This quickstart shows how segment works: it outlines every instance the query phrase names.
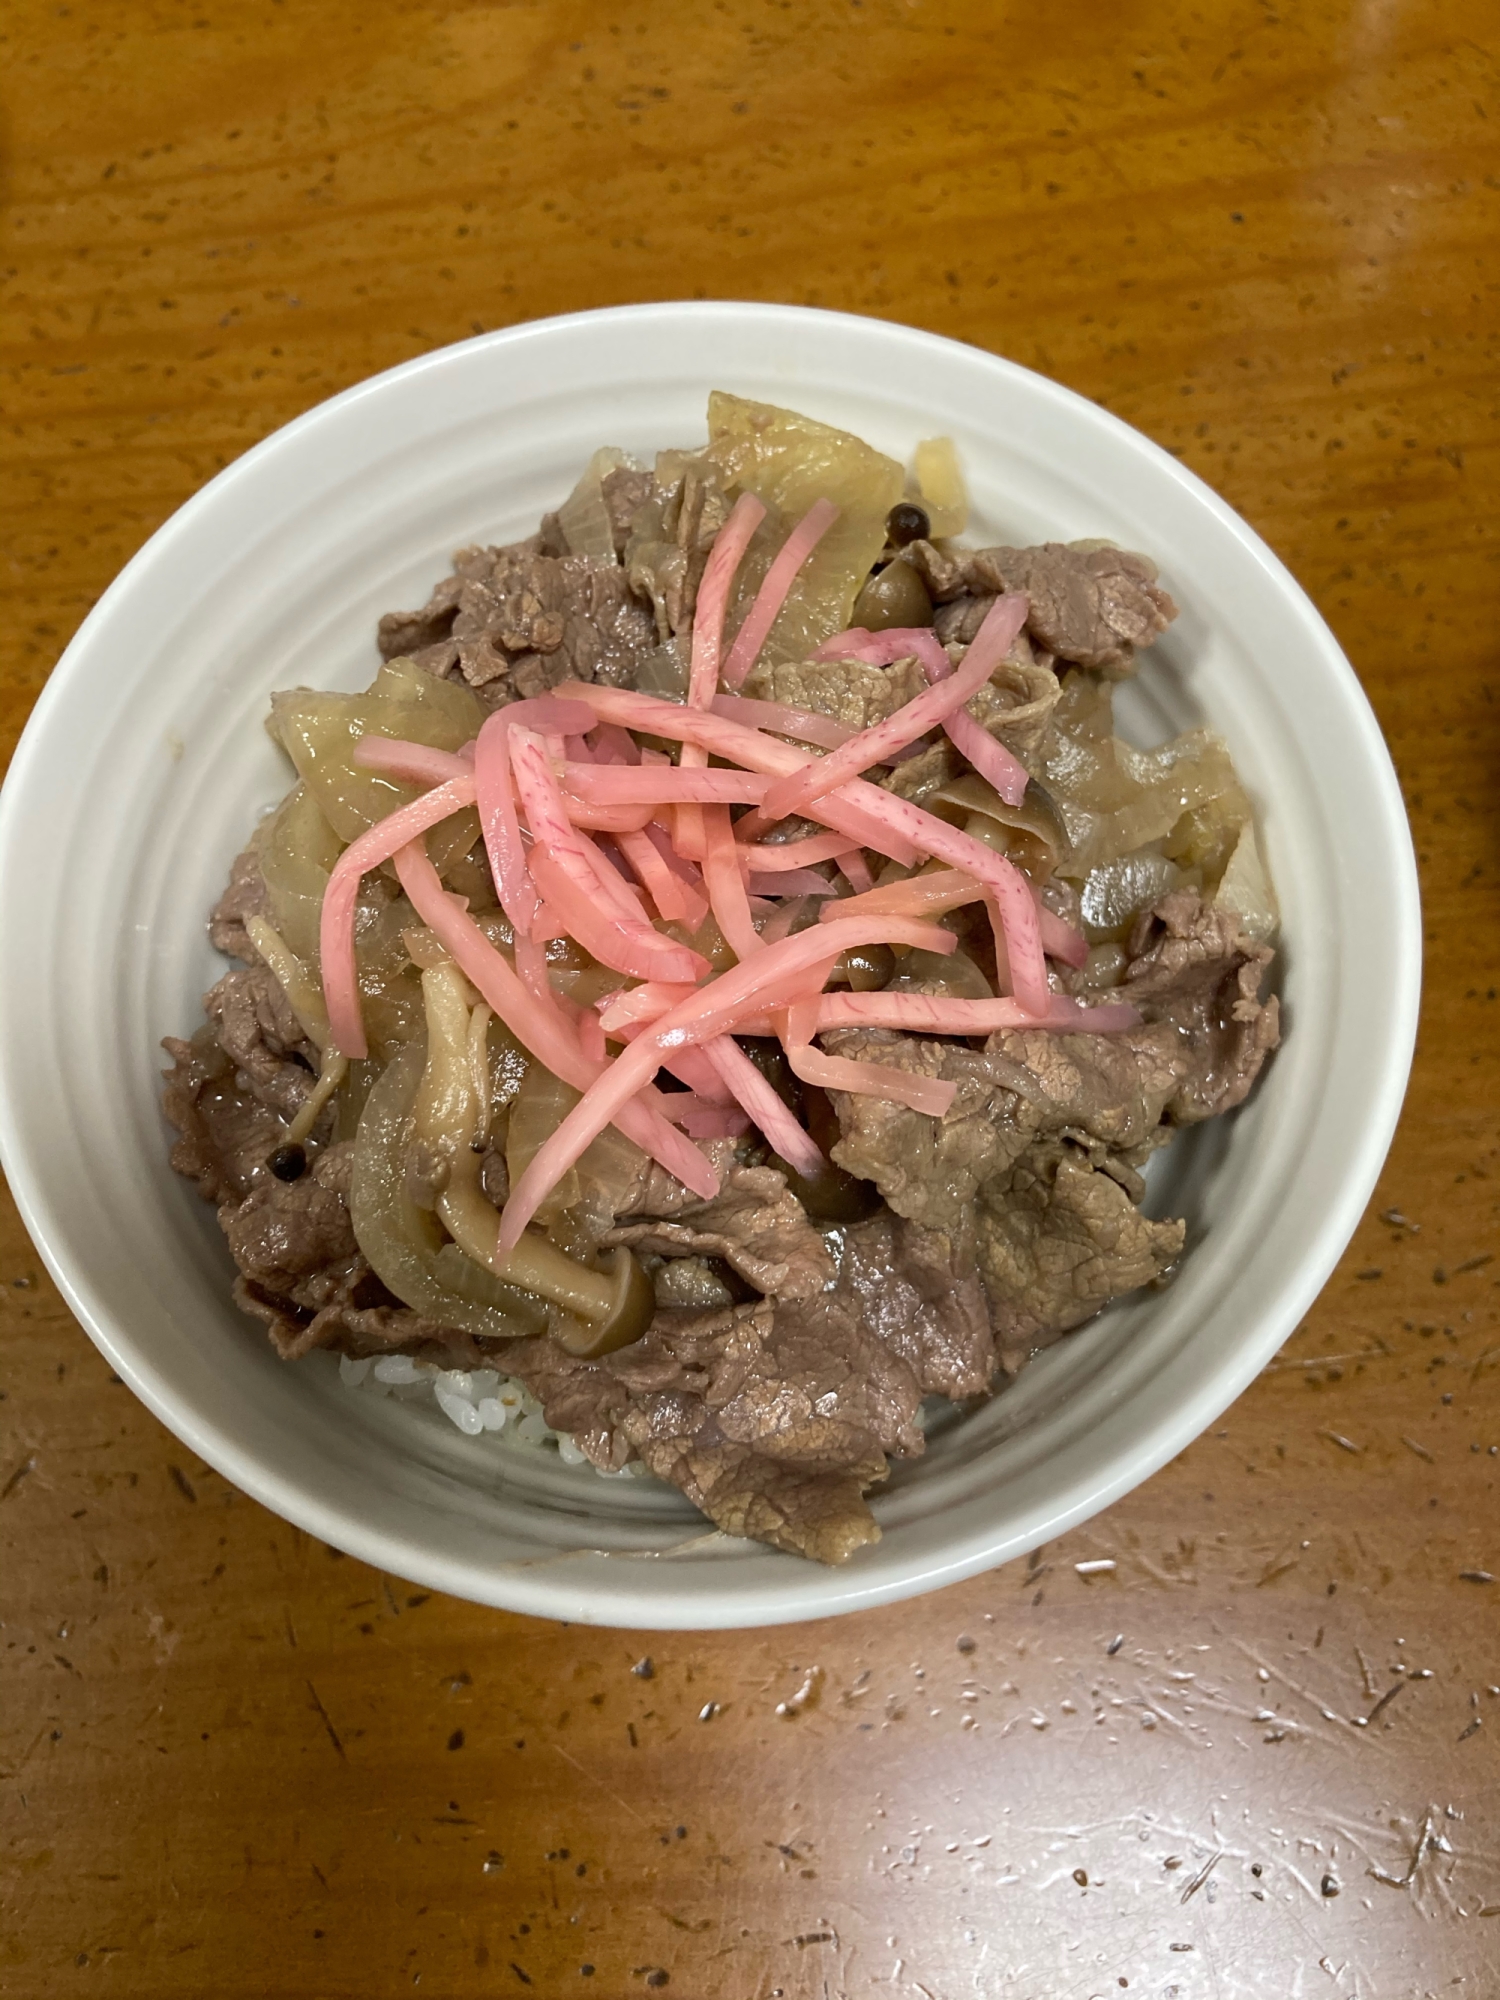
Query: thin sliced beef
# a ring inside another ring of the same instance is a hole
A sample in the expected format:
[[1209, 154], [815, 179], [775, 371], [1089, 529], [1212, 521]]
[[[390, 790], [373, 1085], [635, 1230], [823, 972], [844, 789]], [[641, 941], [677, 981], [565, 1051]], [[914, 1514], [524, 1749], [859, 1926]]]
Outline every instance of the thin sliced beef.
[[1124, 982], [1109, 996], [1136, 1004], [1145, 1018], [1140, 1027], [1108, 1036], [1007, 1029], [989, 1037], [982, 1053], [960, 1043], [849, 1028], [822, 1037], [829, 1052], [889, 1064], [956, 1082], [958, 1090], [948, 1115], [936, 1122], [881, 1098], [833, 1093], [843, 1135], [833, 1156], [849, 1172], [874, 1181], [892, 1209], [932, 1227], [958, 1228], [980, 1184], [1009, 1167], [1033, 1138], [1071, 1128], [1125, 1155], [1151, 1140], [1159, 1123], [1188, 1124], [1241, 1102], [1277, 1036], [1277, 1002], [1259, 1000], [1258, 989], [1271, 952], [1244, 937], [1232, 913], [1213, 910], [1192, 890], [1168, 895], [1139, 922]]
[[1002, 1365], [1015, 1374], [1035, 1350], [1091, 1317], [1106, 1303], [1160, 1277], [1184, 1249], [1185, 1225], [1181, 1220], [1155, 1221], [1143, 1216], [1103, 1148], [1090, 1148], [1060, 1136], [1035, 1140], [1007, 1170], [992, 1177], [981, 1189], [975, 1222], [978, 1251]]
[[319, 1063], [319, 1053], [306, 1035], [274, 974], [263, 963], [227, 973], [204, 997], [204, 1009], [221, 1045], [243, 1080], [243, 1088], [283, 1119], [290, 1122], [312, 1090]]
[[989, 1037], [982, 1052], [953, 1042], [847, 1029], [821, 1038], [831, 1052], [952, 1080], [959, 1088], [945, 1118], [933, 1121], [880, 1097], [831, 1093], [843, 1134], [832, 1155], [847, 1171], [872, 1180], [897, 1216], [959, 1237], [972, 1226], [977, 1232], [977, 1260], [1007, 1366], [1013, 1369], [1031, 1348], [1086, 1319], [1103, 1304], [1157, 1277], [1182, 1252], [1183, 1226], [1143, 1218], [1141, 1167], [1175, 1128], [1240, 1103], [1277, 1035], [1276, 1002], [1258, 998], [1269, 949], [1248, 942], [1232, 916], [1206, 907], [1195, 891], [1164, 898], [1138, 926], [1120, 997], [1137, 1004], [1145, 1018], [1138, 1028], [1110, 1036], [1008, 1030]]
[[879, 1534], [861, 1495], [886, 1476], [888, 1456], [915, 1456], [924, 1448], [917, 1416], [924, 1395], [982, 1395], [995, 1375], [996, 1355], [971, 1235], [949, 1236], [884, 1213], [846, 1231], [832, 1288], [811, 1297], [767, 1299], [711, 1313], [660, 1312], [643, 1341], [598, 1361], [580, 1361], [548, 1339], [519, 1343], [506, 1363], [539, 1395], [548, 1423], [573, 1432], [595, 1463], [612, 1469], [637, 1456], [656, 1474], [676, 1485], [721, 1528], [828, 1562], [839, 1562]]
[[656, 647], [655, 619], [633, 591], [621, 563], [566, 553], [556, 530], [504, 548], [459, 551], [453, 575], [441, 582], [421, 612], [391, 614], [381, 620], [379, 641], [383, 657], [410, 655], [432, 670], [466, 682], [493, 705], [543, 692], [567, 678], [633, 687], [637, 668]]
[[[1020, 634], [1012, 652], [970, 702], [969, 712], [1023, 760], [1032, 757], [1041, 743], [1062, 689], [1047, 655], [1036, 659], [1024, 633]], [[1026, 653], [1024, 658], [1015, 657], [1018, 651]]]
[[741, 1296], [721, 1260], [694, 1255], [659, 1258], [647, 1251], [642, 1259], [652, 1278], [656, 1304], [659, 1309], [700, 1312], [724, 1309], [739, 1302]]
[[829, 1092], [843, 1135], [831, 1150], [834, 1162], [856, 1177], [874, 1182], [893, 1211], [929, 1228], [961, 1232], [980, 1184], [1022, 1152], [1031, 1134], [1015, 1122], [1021, 1103], [1006, 1089], [990, 1055], [953, 1042], [902, 1037], [887, 1030], [844, 1029], [820, 1036], [823, 1047], [835, 1055], [894, 1066], [920, 1076], [939, 1077], [958, 1085], [951, 1109], [937, 1120], [875, 1095]]
[[667, 453], [660, 455], [649, 492], [632, 516], [622, 562], [636, 597], [651, 606], [657, 638], [662, 644], [690, 629], [701, 578], [714, 541], [732, 506], [723, 489], [721, 473], [710, 461], [687, 454]]
[[996, 1360], [990, 1314], [977, 1265], [972, 1227], [955, 1232], [927, 1229], [887, 1210], [848, 1230], [840, 1280], [857, 1294], [867, 1326], [911, 1368], [924, 1395], [937, 1393], [958, 1399], [981, 1395], [990, 1387]]
[[446, 1368], [504, 1367], [504, 1358], [460, 1329], [437, 1323], [406, 1308], [390, 1294], [361, 1256], [340, 1267], [329, 1267], [303, 1281], [304, 1304], [267, 1291], [254, 1279], [238, 1274], [232, 1291], [237, 1306], [265, 1323], [272, 1344], [281, 1360], [294, 1361], [323, 1348], [357, 1359], [399, 1353]]
[[1192, 1124], [1232, 1108], [1245, 1099], [1268, 1054], [1279, 1043], [1279, 1003], [1275, 994], [1263, 1000], [1259, 992], [1273, 953], [1269, 946], [1252, 942], [1241, 932], [1235, 912], [1207, 906], [1194, 890], [1170, 893], [1136, 921], [1129, 942], [1130, 959], [1122, 985], [1112, 996], [1138, 1006], [1148, 1022], [1171, 1031], [1188, 1054], [1187, 1066], [1165, 1107], [1166, 1116], [1177, 1125]]
[[302, 1297], [304, 1283], [350, 1263], [359, 1255], [346, 1200], [347, 1172], [353, 1146], [345, 1144], [325, 1150], [311, 1169], [289, 1184], [267, 1173], [240, 1202], [224, 1204], [218, 1218], [241, 1274], [267, 1292], [305, 1306], [324, 1303], [321, 1286], [317, 1297]]
[[262, 1320], [281, 1359], [293, 1360], [327, 1347], [354, 1357], [400, 1352], [452, 1366], [481, 1366], [487, 1358], [480, 1344], [464, 1331], [435, 1323], [406, 1308], [389, 1293], [357, 1248], [347, 1204], [354, 1147], [347, 1143], [326, 1148], [301, 1178], [288, 1184], [264, 1173], [244, 1198], [221, 1204], [218, 1218], [238, 1269], [234, 1297], [243, 1310]]
[[210, 941], [215, 949], [248, 965], [259, 964], [260, 955], [250, 940], [245, 926], [248, 917], [268, 914], [269, 900], [256, 842], [252, 841], [233, 861], [228, 884], [211, 913], [208, 926]]
[[188, 1041], [168, 1037], [163, 1044], [174, 1065], [164, 1075], [163, 1112], [178, 1134], [169, 1158], [173, 1169], [194, 1183], [204, 1199], [218, 1204], [231, 1197], [243, 1199], [266, 1173], [265, 1162], [281, 1141], [283, 1125], [279, 1117], [238, 1082], [235, 1064], [220, 1046], [212, 1026], [204, 1026]]
[[915, 1420], [922, 1392], [912, 1369], [868, 1328], [855, 1298], [843, 1290], [804, 1300], [763, 1300], [710, 1314], [661, 1313], [643, 1340], [597, 1362], [578, 1361], [549, 1339], [517, 1344], [509, 1363], [540, 1398], [549, 1424], [572, 1430], [595, 1463], [612, 1467], [634, 1456], [675, 1485], [722, 1529], [835, 1563], [879, 1534], [861, 1496], [867, 1486], [887, 1476], [887, 1453], [920, 1453], [923, 1438]]
[[875, 725], [915, 698], [928, 684], [915, 660], [906, 660], [885, 668], [847, 659], [759, 665], [747, 678], [744, 689], [746, 696], [815, 711], [859, 731]]
[[1157, 569], [1146, 557], [1112, 547], [1048, 543], [1034, 547], [947, 551], [919, 542], [909, 552], [942, 609], [936, 618], [943, 637], [972, 636], [994, 596], [1008, 591], [1024, 591], [1031, 602], [1026, 625], [1033, 642], [1061, 659], [1117, 676], [1132, 672], [1136, 652], [1150, 644], [1178, 614], [1176, 604], [1157, 581]]
[[778, 1170], [736, 1166], [725, 1175], [719, 1194], [707, 1202], [688, 1198], [669, 1217], [630, 1219], [604, 1234], [605, 1246], [624, 1244], [665, 1257], [710, 1256], [722, 1259], [760, 1292], [780, 1298], [814, 1297], [834, 1280], [834, 1264], [824, 1241]]
[[623, 559], [630, 537], [632, 523], [636, 514], [651, 496], [654, 489], [653, 475], [649, 471], [622, 465], [606, 473], [601, 482], [602, 495], [611, 530], [616, 556]]

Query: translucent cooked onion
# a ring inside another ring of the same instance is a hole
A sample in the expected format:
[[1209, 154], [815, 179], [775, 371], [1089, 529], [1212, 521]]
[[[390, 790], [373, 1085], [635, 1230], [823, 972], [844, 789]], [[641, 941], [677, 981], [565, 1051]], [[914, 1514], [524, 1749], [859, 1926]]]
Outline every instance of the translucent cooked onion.
[[319, 930], [322, 901], [329, 877], [343, 844], [323, 814], [309, 786], [299, 781], [264, 825], [258, 841], [258, 858], [270, 900], [272, 921], [287, 944], [304, 963], [316, 967], [319, 962]]
[[1183, 871], [1171, 860], [1157, 852], [1139, 851], [1098, 866], [1085, 879], [1081, 894], [1081, 917], [1090, 943], [1122, 939], [1137, 914], [1183, 883]]
[[1049, 793], [1033, 779], [1019, 805], [1009, 805], [984, 779], [969, 771], [934, 790], [924, 801], [926, 807], [1013, 860], [1037, 884], [1047, 881], [1068, 851], [1068, 839]]
[[[453, 752], [475, 738], [488, 712], [469, 688], [437, 678], [403, 659], [386, 663], [367, 693], [350, 695], [300, 689], [274, 694], [268, 728], [284, 748], [335, 834], [346, 843], [418, 795], [416, 789], [356, 764], [353, 754], [357, 742], [368, 733]], [[457, 814], [430, 835], [429, 851], [440, 873], [469, 852], [479, 837], [478, 817], [472, 810]]]
[[[1201, 865], [1200, 854], [1186, 852], [1195, 837], [1203, 850], [1214, 849], [1221, 869], [1249, 809], [1223, 741], [1204, 729], [1187, 732], [1152, 750], [1142, 752], [1114, 735], [1110, 684], [1077, 672], [1068, 675], [1035, 763], [1068, 838], [1070, 853], [1058, 862], [1058, 871], [1076, 879], [1156, 842], [1185, 868]], [[1200, 816], [1188, 825], [1197, 832], [1169, 838], [1188, 814]], [[1210, 830], [1219, 828], [1217, 848]]]
[[838, 507], [840, 514], [796, 577], [761, 655], [767, 662], [808, 659], [821, 641], [847, 627], [854, 600], [886, 542], [885, 518], [906, 484], [901, 466], [851, 434], [787, 410], [714, 391], [709, 400], [709, 444], [705, 456], [719, 471], [727, 488], [754, 492], [771, 511], [740, 570], [725, 633], [735, 635], [787, 530], [821, 498]]
[[1240, 917], [1245, 932], [1258, 943], [1270, 942], [1279, 927], [1279, 911], [1275, 895], [1261, 856], [1254, 824], [1247, 818], [1214, 895], [1215, 906], [1234, 910]]
[[444, 1281], [453, 1259], [439, 1263], [447, 1241], [435, 1217], [415, 1207], [406, 1188], [406, 1130], [426, 1061], [425, 1041], [415, 1039], [398, 1052], [369, 1093], [357, 1130], [349, 1207], [357, 1243], [379, 1278], [402, 1303], [437, 1323], [457, 1327], [479, 1338], [508, 1339], [536, 1335], [546, 1330], [547, 1314], [542, 1302], [496, 1278], [470, 1260], [463, 1293]]
[[612, 562], [616, 560], [612, 525], [602, 490], [602, 481], [607, 473], [633, 463], [623, 451], [613, 447], [603, 447], [594, 453], [575, 487], [558, 511], [558, 522], [569, 552]]
[[951, 438], [944, 436], [922, 441], [915, 449], [912, 471], [915, 497], [929, 515], [929, 539], [949, 538], [962, 534], [968, 522], [969, 499], [956, 448]]
[[938, 997], [965, 999], [991, 999], [995, 997], [994, 987], [978, 964], [961, 949], [944, 956], [915, 948], [903, 955], [897, 973], [887, 981], [885, 990], [892, 992], [916, 992]]

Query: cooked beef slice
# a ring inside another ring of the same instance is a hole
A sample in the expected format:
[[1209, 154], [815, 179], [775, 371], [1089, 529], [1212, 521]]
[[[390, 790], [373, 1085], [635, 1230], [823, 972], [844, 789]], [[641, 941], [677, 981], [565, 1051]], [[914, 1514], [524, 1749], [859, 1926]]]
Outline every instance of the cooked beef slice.
[[1160, 1122], [1188, 1124], [1241, 1102], [1277, 1036], [1277, 1002], [1256, 997], [1271, 951], [1244, 938], [1232, 913], [1211, 909], [1194, 890], [1164, 897], [1139, 923], [1124, 981], [1110, 996], [1138, 1006], [1143, 1024], [1116, 1035], [1060, 1034], [1038, 1030], [1006, 1030], [990, 1036], [982, 1053], [952, 1041], [906, 1038], [884, 1030], [843, 1029], [820, 1038], [831, 1053], [886, 1063], [958, 1084], [953, 1104], [943, 1120], [932, 1120], [883, 1098], [832, 1093], [843, 1134], [833, 1156], [847, 1171], [874, 1181], [893, 1210], [932, 1227], [957, 1229], [981, 1182], [1006, 1170], [1035, 1137], [1072, 1128], [1122, 1154], [1148, 1143]]
[[[1037, 660], [1023, 632], [1012, 652], [968, 704], [970, 713], [1024, 761], [1032, 756], [1040, 746], [1061, 693], [1060, 684], [1046, 657]], [[1017, 649], [1023, 649], [1028, 657], [1016, 658]]]
[[347, 1144], [328, 1148], [298, 1180], [286, 1183], [269, 1174], [260, 1179], [242, 1200], [221, 1206], [219, 1219], [237, 1266], [244, 1276], [271, 1294], [305, 1304], [299, 1290], [303, 1281], [353, 1260], [359, 1254], [347, 1205], [345, 1173], [353, 1148]]
[[1026, 627], [1034, 643], [1064, 660], [1119, 676], [1132, 671], [1135, 653], [1151, 643], [1177, 615], [1176, 604], [1157, 582], [1156, 566], [1143, 556], [1115, 548], [1048, 543], [1023, 549], [943, 550], [925, 542], [913, 544], [910, 553], [940, 607], [936, 622], [943, 638], [972, 636], [994, 596], [1007, 591], [1024, 591], [1030, 600]]
[[430, 669], [467, 682], [494, 706], [514, 698], [538, 695], [567, 679], [633, 686], [637, 667], [656, 647], [655, 619], [631, 588], [624, 568], [617, 562], [565, 553], [555, 531], [509, 547], [462, 550], [455, 557], [455, 573], [439, 584], [422, 612], [389, 614], [380, 622], [379, 645], [385, 659], [408, 654]]
[[1245, 1099], [1267, 1055], [1279, 1042], [1279, 1003], [1276, 995], [1260, 999], [1261, 980], [1274, 954], [1269, 946], [1254, 944], [1241, 933], [1235, 913], [1205, 905], [1196, 891], [1172, 892], [1137, 920], [1129, 941], [1130, 958], [1122, 985], [1109, 997], [1136, 1005], [1149, 1023], [1172, 1029], [1189, 1061], [1164, 1109], [1176, 1125], [1190, 1124], [1232, 1108]]
[[991, 1384], [996, 1360], [989, 1309], [978, 1271], [972, 1227], [958, 1233], [927, 1229], [887, 1210], [848, 1230], [840, 1280], [857, 1294], [867, 1326], [912, 1369], [923, 1395], [937, 1393], [957, 1399], [983, 1394]]
[[661, 643], [689, 629], [704, 568], [714, 540], [731, 510], [718, 469], [706, 460], [679, 453], [665, 453], [659, 456], [649, 491], [632, 516], [622, 560], [631, 587], [640, 600], [651, 605], [656, 635]]
[[497, 1355], [463, 1330], [433, 1322], [401, 1305], [388, 1291], [361, 1256], [304, 1278], [300, 1286], [303, 1303], [265, 1291], [256, 1281], [242, 1274], [236, 1277], [232, 1295], [238, 1307], [266, 1324], [269, 1337], [281, 1360], [295, 1361], [316, 1350], [329, 1349], [355, 1359], [401, 1353], [446, 1368], [474, 1368], [497, 1364]]
[[977, 1259], [1008, 1366], [1043, 1339], [1079, 1323], [1107, 1301], [1157, 1276], [1183, 1248], [1181, 1224], [1148, 1222], [1137, 1210], [1145, 1189], [1139, 1169], [1174, 1126], [1195, 1122], [1242, 1101], [1277, 1034], [1277, 1003], [1257, 997], [1269, 951], [1244, 939], [1233, 916], [1207, 908], [1195, 892], [1179, 892], [1162, 900], [1138, 927], [1120, 996], [1138, 1006], [1145, 1018], [1138, 1027], [1113, 1036], [1002, 1030], [979, 1051], [951, 1042], [849, 1028], [821, 1037], [830, 1052], [952, 1080], [958, 1087], [950, 1112], [937, 1121], [875, 1096], [830, 1092], [843, 1134], [832, 1155], [846, 1170], [873, 1181], [897, 1216], [958, 1237], [972, 1225], [978, 1234]]
[[623, 559], [630, 537], [631, 525], [637, 512], [652, 494], [654, 487], [653, 475], [648, 471], [623, 465], [607, 472], [601, 482], [602, 497], [610, 523], [616, 555]]
[[665, 1257], [720, 1257], [760, 1292], [782, 1298], [805, 1298], [817, 1295], [834, 1279], [834, 1265], [825, 1243], [779, 1172], [769, 1168], [736, 1166], [725, 1175], [719, 1194], [706, 1202], [690, 1198], [674, 1204], [672, 1216], [631, 1219], [604, 1234], [605, 1246], [623, 1244]]
[[357, 1248], [347, 1206], [353, 1147], [348, 1143], [326, 1147], [307, 1172], [289, 1184], [263, 1173], [243, 1199], [226, 1199], [217, 1215], [238, 1270], [233, 1296], [242, 1309], [263, 1321], [280, 1357], [292, 1361], [321, 1347], [356, 1357], [401, 1352], [449, 1366], [482, 1366], [487, 1358], [480, 1343], [460, 1329], [437, 1324], [406, 1308], [386, 1289]]
[[882, 721], [920, 694], [928, 683], [914, 660], [901, 661], [890, 667], [878, 667], [849, 659], [758, 665], [747, 678], [744, 688], [746, 696], [810, 710], [825, 715], [860, 731]]
[[656, 1303], [659, 1309], [701, 1312], [726, 1308], [736, 1303], [740, 1295], [731, 1283], [724, 1265], [720, 1260], [694, 1255], [659, 1258], [648, 1252], [641, 1259], [651, 1275]]
[[917, 1456], [924, 1446], [916, 1415], [925, 1394], [972, 1396], [987, 1390], [998, 1364], [971, 1231], [957, 1235], [922, 1228], [886, 1212], [844, 1232], [832, 1288], [807, 1298], [776, 1297], [709, 1313], [660, 1312], [643, 1341], [597, 1361], [580, 1361], [547, 1338], [516, 1344], [506, 1362], [539, 1395], [548, 1423], [573, 1432], [595, 1463], [613, 1469], [637, 1456], [658, 1476], [676, 1485], [721, 1528], [828, 1562], [839, 1562], [877, 1534], [861, 1493], [887, 1475], [887, 1456]]
[[890, 1209], [929, 1228], [961, 1233], [980, 1184], [1025, 1149], [1031, 1130], [1017, 1126], [1015, 1114], [1026, 1102], [1007, 1090], [988, 1053], [943, 1040], [906, 1038], [887, 1030], [841, 1029], [818, 1038], [828, 1052], [854, 1060], [868, 1060], [956, 1083], [957, 1091], [949, 1111], [939, 1120], [877, 1096], [829, 1091], [843, 1136], [832, 1148], [832, 1160], [854, 1176], [874, 1182]]
[[274, 974], [263, 963], [227, 973], [204, 997], [203, 1007], [223, 1049], [234, 1063], [247, 1091], [289, 1123], [312, 1090], [319, 1063], [319, 1052], [308, 1039]]
[[1090, 1151], [1061, 1136], [1035, 1140], [1008, 1169], [987, 1181], [981, 1190], [975, 1220], [979, 1259], [1003, 1367], [1014, 1375], [1034, 1350], [1095, 1314], [1104, 1304], [1159, 1277], [1183, 1251], [1185, 1223], [1146, 1219], [1114, 1173], [1091, 1163]]
[[923, 1394], [913, 1370], [868, 1328], [855, 1295], [842, 1290], [803, 1300], [764, 1300], [709, 1314], [660, 1313], [643, 1340], [597, 1362], [578, 1361], [548, 1339], [516, 1344], [509, 1363], [539, 1397], [549, 1424], [572, 1430], [595, 1463], [617, 1466], [633, 1455], [678, 1488], [727, 1533], [751, 1536], [831, 1563], [878, 1534], [860, 1495], [866, 1486], [886, 1476], [886, 1453], [916, 1454], [924, 1441], [915, 1419]]
[[234, 1063], [221, 1047], [211, 1026], [204, 1026], [188, 1041], [168, 1037], [163, 1044], [174, 1065], [164, 1075], [163, 1112], [178, 1134], [169, 1158], [174, 1170], [193, 1182], [204, 1199], [218, 1204], [231, 1197], [242, 1200], [266, 1173], [265, 1162], [281, 1141], [283, 1124], [278, 1115], [240, 1084]]
[[249, 916], [266, 916], [269, 905], [268, 893], [262, 872], [257, 843], [253, 840], [232, 862], [229, 882], [210, 915], [208, 930], [210, 941], [215, 949], [248, 965], [260, 963], [260, 955], [250, 941], [245, 925]]
[[966, 771], [968, 766], [944, 735], [934, 743], [897, 763], [886, 776], [878, 780], [882, 787], [915, 804], [925, 805], [934, 793]]

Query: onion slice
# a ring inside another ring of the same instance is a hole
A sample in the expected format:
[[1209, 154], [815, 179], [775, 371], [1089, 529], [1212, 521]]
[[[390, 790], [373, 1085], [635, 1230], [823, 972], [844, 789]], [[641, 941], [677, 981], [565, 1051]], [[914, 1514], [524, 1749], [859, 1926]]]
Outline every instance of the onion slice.
[[758, 657], [798, 573], [828, 529], [838, 518], [840, 509], [826, 498], [819, 498], [789, 535], [771, 564], [723, 665], [722, 680], [729, 689], [738, 689]]
[[324, 997], [328, 1013], [332, 1046], [349, 1059], [365, 1059], [368, 1049], [360, 1003], [354, 932], [354, 916], [362, 875], [391, 859], [400, 849], [475, 801], [475, 776], [473, 772], [453, 778], [381, 820], [345, 848], [331, 871], [323, 899], [320, 921], [320, 952]]

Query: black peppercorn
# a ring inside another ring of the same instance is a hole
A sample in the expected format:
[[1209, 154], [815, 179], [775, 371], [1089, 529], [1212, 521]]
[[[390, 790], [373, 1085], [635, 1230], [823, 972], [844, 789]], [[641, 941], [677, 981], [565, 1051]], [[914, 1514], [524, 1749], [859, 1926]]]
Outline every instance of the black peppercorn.
[[930, 519], [926, 510], [914, 502], [901, 501], [889, 511], [886, 523], [887, 533], [891, 544], [899, 548], [921, 539], [926, 539], [930, 533]]
[[299, 1144], [283, 1144], [273, 1152], [268, 1161], [269, 1169], [275, 1177], [284, 1182], [291, 1183], [299, 1179], [306, 1170], [307, 1160], [304, 1148]]

